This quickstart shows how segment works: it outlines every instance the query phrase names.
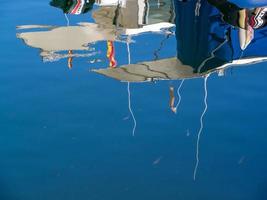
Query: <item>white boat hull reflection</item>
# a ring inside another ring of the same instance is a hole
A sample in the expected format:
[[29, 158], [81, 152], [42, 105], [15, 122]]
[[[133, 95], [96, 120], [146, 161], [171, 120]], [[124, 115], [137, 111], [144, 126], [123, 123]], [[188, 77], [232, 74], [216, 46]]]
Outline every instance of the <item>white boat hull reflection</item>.
[[267, 57], [250, 58], [235, 60], [231, 62], [204, 72], [200, 73], [195, 73], [194, 68], [188, 65], [184, 65], [176, 57], [154, 61], [146, 62], [135, 64], [126, 65], [116, 68], [98, 69], [92, 70], [95, 72], [106, 76], [112, 78], [125, 82], [145, 82], [161, 80], [169, 80], [186, 79], [202, 77], [208, 74], [212, 73], [217, 72], [221, 73], [221, 70], [224, 70], [230, 67], [245, 66], [267, 61]]

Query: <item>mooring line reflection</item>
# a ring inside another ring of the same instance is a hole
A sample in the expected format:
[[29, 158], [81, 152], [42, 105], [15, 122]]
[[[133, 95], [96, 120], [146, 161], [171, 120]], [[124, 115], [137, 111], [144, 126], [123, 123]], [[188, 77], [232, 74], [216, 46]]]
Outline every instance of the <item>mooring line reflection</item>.
[[128, 108], [130, 113], [133, 120], [134, 125], [132, 131], [132, 135], [135, 136], [136, 126], [137, 128], [137, 123], [134, 113], [132, 109], [131, 98], [130, 83], [131, 82], [127, 82], [127, 86], [128, 98]]
[[[132, 135], [135, 136], [135, 132], [137, 125], [137, 123], [133, 110], [132, 111], [131, 97], [130, 82], [127, 82], [127, 86], [128, 100], [128, 108], [130, 113], [133, 120], [134, 125], [132, 131]], [[126, 42], [127, 46], [128, 62], [128, 64], [131, 64], [131, 58], [130, 45], [128, 41], [132, 40], [129, 38], [127, 38], [127, 44]]]
[[196, 162], [194, 170], [193, 179], [196, 180], [196, 177], [200, 160], [199, 154], [200, 152], [200, 141], [201, 135], [203, 131], [204, 126], [204, 122], [203, 120], [207, 111], [208, 107], [208, 101], [207, 103], [208, 93], [207, 86], [207, 82], [209, 75], [206, 75], [204, 79], [204, 89], [205, 93], [204, 100], [204, 104], [205, 106], [200, 118], [200, 128], [197, 135], [196, 152]]
[[185, 79], [183, 79], [180, 84], [177, 90], [178, 100], [177, 105], [175, 107], [175, 113], [177, 113], [177, 111], [181, 102], [182, 98], [181, 93], [181, 91], [180, 91], [184, 83]]

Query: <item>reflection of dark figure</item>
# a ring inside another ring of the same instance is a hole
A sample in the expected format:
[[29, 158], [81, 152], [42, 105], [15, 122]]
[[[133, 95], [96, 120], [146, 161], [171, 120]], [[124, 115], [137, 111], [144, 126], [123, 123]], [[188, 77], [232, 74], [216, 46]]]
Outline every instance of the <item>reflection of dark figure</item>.
[[225, 0], [208, 0], [209, 3], [218, 8], [223, 15], [223, 19], [228, 23], [234, 26], [239, 27], [245, 29], [247, 25], [251, 26], [254, 29], [258, 29], [266, 26], [267, 24], [267, 7], [261, 7], [253, 9], [247, 9], [241, 8], [234, 4]]
[[50, 3], [50, 5], [54, 7], [60, 8], [62, 9], [64, 13], [71, 14], [75, 14], [77, 15], [85, 13], [91, 10], [92, 9], [95, 2], [95, 0], [52, 0]]
[[[195, 14], [196, 5], [199, 0], [193, 0], [186, 2], [174, 1], [176, 13], [176, 27], [177, 49], [177, 54], [178, 58], [183, 64], [191, 66], [195, 72], [204, 72], [221, 66], [241, 58], [246, 58], [263, 57], [267, 56], [267, 50], [266, 46], [267, 38], [267, 27], [263, 27], [255, 32], [252, 40], [247, 33], [244, 34], [248, 37], [243, 37], [242, 32], [222, 20], [222, 15], [219, 10], [210, 4], [205, 0], [200, 0], [201, 6], [199, 10], [199, 15]], [[218, 0], [217, 2], [223, 2], [222, 0]]]

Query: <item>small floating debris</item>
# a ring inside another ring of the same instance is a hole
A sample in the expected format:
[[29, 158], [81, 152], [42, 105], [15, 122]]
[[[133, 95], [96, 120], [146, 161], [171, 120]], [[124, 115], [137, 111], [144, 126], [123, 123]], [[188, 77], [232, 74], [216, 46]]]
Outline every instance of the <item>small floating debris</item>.
[[161, 156], [158, 158], [154, 161], [153, 161], [152, 165], [155, 166], [153, 165], [158, 165], [161, 161], [163, 157]]

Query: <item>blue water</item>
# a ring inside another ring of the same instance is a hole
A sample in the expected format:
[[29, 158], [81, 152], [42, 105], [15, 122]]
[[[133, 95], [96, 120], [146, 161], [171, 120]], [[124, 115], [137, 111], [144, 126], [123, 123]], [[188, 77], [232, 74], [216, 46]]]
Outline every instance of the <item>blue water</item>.
[[[145, 199], [164, 200], [210, 200], [267, 200], [267, 137], [266, 76], [267, 72], [266, 63], [228, 69], [223, 77], [213, 74], [207, 79], [208, 99], [208, 109], [203, 119], [204, 126], [200, 142], [200, 160], [195, 182], [193, 176], [195, 164], [197, 136], [200, 126], [200, 117], [204, 109], [204, 78], [186, 79], [181, 90], [182, 100], [176, 115], [169, 108], [169, 86], [179, 87], [180, 80], [130, 84], [132, 110], [137, 123], [134, 137], [132, 133], [134, 123], [128, 108], [127, 84], [92, 72], [91, 69], [107, 67], [107, 61], [92, 64], [87, 60], [96, 58], [105, 59], [105, 41], [94, 44], [96, 51], [101, 51], [94, 58], [74, 58], [72, 70], [68, 70], [66, 58], [56, 62], [42, 62], [38, 49], [27, 46], [15, 36], [19, 32], [15, 26], [33, 24], [65, 26], [66, 21], [62, 11], [49, 6], [47, 1], [12, 1], [2, 0], [0, 10], [0, 56], [0, 111], [0, 200], [108, 200], [112, 199], [121, 200]], [[154, 59], [154, 52], [158, 47], [164, 36], [159, 34], [148, 33], [131, 38], [136, 42], [131, 45], [131, 62], [135, 63]], [[159, 58], [167, 58], [176, 55], [176, 38], [171, 36], [159, 53]], [[115, 43], [118, 65], [127, 64], [126, 44]], [[70, 16], [70, 23], [74, 25], [78, 22], [93, 22], [91, 13], [78, 16]]]

